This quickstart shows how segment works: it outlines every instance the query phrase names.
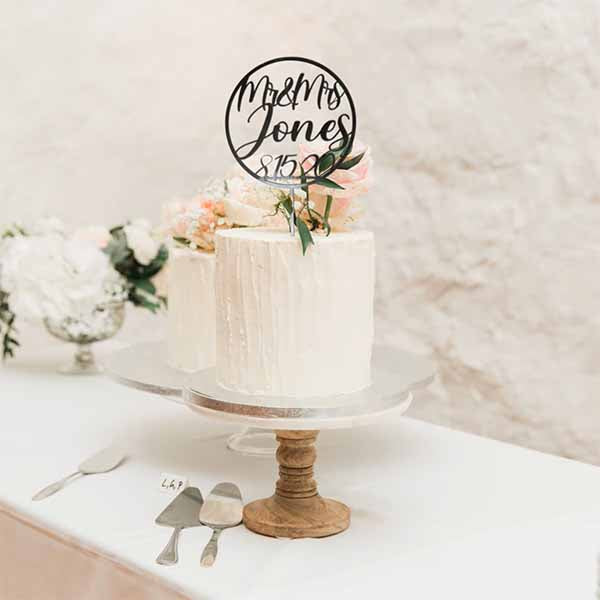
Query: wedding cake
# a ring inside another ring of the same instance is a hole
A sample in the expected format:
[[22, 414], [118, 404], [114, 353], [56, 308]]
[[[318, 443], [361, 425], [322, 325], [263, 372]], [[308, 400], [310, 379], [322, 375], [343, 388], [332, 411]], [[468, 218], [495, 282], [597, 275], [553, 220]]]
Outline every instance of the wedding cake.
[[170, 366], [179, 370], [192, 372], [212, 367], [215, 363], [215, 298], [214, 294], [215, 268], [215, 254], [186, 248], [171, 248], [167, 272], [168, 290], [167, 346], [167, 359]]
[[374, 258], [375, 254], [373, 234], [367, 231], [336, 232], [329, 235], [314, 235], [314, 242], [304, 256], [298, 238], [283, 230], [237, 228], [216, 233], [216, 315], [217, 381], [224, 388], [245, 394], [302, 398], [352, 393], [370, 385], [370, 366], [373, 335]]
[[173, 368], [188, 372], [192, 372], [213, 367], [215, 363], [215, 233], [236, 226], [253, 227], [262, 224], [265, 217], [272, 209], [275, 200], [271, 190], [238, 176], [233, 176], [226, 180], [209, 180], [194, 199], [168, 203], [162, 208], [163, 235], [170, 247], [167, 271], [168, 299], [167, 348], [167, 362]]

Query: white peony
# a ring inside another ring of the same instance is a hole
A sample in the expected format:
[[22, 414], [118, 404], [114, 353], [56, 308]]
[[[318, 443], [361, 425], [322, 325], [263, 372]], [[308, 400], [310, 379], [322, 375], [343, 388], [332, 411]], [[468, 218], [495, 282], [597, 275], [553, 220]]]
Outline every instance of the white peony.
[[227, 221], [231, 224], [254, 227], [264, 225], [266, 217], [274, 212], [274, 206], [279, 202], [273, 189], [263, 184], [258, 183], [246, 177], [234, 177], [227, 180], [228, 195], [224, 199], [224, 204]]
[[84, 318], [92, 313], [97, 306], [112, 301], [123, 301], [126, 296], [124, 281], [112, 266], [107, 255], [100, 250], [93, 242], [74, 239], [69, 240], [57, 235], [14, 238], [2, 256], [1, 285], [10, 295], [11, 308], [20, 316], [27, 319], [44, 319], [61, 320], [67, 318]]
[[160, 243], [153, 238], [151, 234], [151, 227], [148, 221], [141, 219], [133, 222], [125, 226], [123, 230], [127, 239], [128, 246], [133, 252], [135, 258], [141, 265], [147, 265], [151, 263], [157, 255], [160, 248]]

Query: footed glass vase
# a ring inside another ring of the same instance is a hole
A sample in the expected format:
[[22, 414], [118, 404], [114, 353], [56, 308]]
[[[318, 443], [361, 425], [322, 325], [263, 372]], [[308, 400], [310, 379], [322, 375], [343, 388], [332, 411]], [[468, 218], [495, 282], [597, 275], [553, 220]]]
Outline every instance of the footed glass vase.
[[58, 369], [59, 373], [81, 375], [97, 374], [102, 372], [102, 367], [96, 362], [91, 345], [96, 342], [105, 340], [115, 335], [122, 327], [125, 317], [125, 302], [115, 302], [100, 305], [94, 308], [89, 314], [57, 319], [45, 318], [44, 323], [47, 330], [54, 336], [64, 341], [76, 344], [76, 351], [71, 361]]

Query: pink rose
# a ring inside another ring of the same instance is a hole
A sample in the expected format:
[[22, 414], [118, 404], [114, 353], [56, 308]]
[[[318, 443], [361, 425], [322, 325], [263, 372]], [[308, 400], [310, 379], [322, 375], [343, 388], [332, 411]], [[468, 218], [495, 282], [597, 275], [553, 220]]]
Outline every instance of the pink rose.
[[[315, 184], [309, 187], [310, 200], [314, 205], [314, 209], [322, 215], [324, 214], [328, 195], [333, 198], [329, 216], [330, 225], [335, 228], [340, 228], [356, 219], [362, 211], [354, 200], [367, 192], [369, 187], [372, 162], [370, 148], [355, 141], [351, 154], [343, 160], [345, 162], [363, 153], [363, 157], [356, 165], [349, 169], [337, 169], [327, 177], [345, 189], [331, 188]], [[305, 170], [310, 169], [314, 163], [314, 159], [306, 158], [313, 154], [324, 155], [327, 150], [325, 146], [317, 147], [301, 146], [299, 152], [299, 160], [303, 165]]]
[[[344, 159], [345, 163], [352, 158], [364, 153], [360, 161], [350, 169], [344, 170], [339, 168], [329, 175], [328, 178], [344, 188], [343, 190], [316, 185], [310, 186], [310, 191], [316, 195], [331, 195], [335, 198], [353, 199], [368, 192], [370, 171], [372, 163], [370, 148], [359, 142], [355, 141], [351, 154]], [[311, 169], [314, 159], [305, 159], [312, 154], [317, 154], [322, 157], [327, 151], [327, 147], [319, 146], [321, 147], [300, 145], [299, 154], [299, 160], [304, 166], [304, 170]]]

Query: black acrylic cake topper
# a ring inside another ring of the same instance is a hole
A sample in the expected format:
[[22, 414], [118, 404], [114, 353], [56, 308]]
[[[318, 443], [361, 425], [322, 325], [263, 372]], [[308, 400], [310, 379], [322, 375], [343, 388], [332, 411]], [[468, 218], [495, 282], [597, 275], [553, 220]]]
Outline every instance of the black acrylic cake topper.
[[[300, 57], [281, 57], [264, 62], [247, 73], [234, 88], [227, 105], [225, 119], [226, 136], [230, 149], [240, 165], [248, 174], [267, 185], [279, 188], [279, 200], [274, 207], [274, 214], [282, 214], [287, 220], [291, 234], [299, 233], [303, 255], [314, 242], [312, 232], [319, 230], [329, 235], [331, 231], [329, 217], [333, 202], [333, 190], [344, 190], [342, 186], [329, 177], [334, 171], [351, 169], [363, 158], [364, 152], [357, 156], [351, 156], [356, 129], [356, 112], [352, 98], [344, 82], [329, 68], [313, 60]], [[320, 212], [316, 210], [315, 203], [309, 200], [309, 186], [313, 184], [332, 191], [326, 195], [325, 208]], [[302, 190], [301, 201], [296, 201], [296, 193]]]
[[[351, 150], [356, 130], [356, 114], [353, 101], [346, 85], [331, 69], [313, 60], [299, 57], [280, 57], [262, 63], [247, 73], [235, 87], [227, 104], [225, 126], [228, 144], [236, 160], [248, 174], [268, 185], [292, 190], [314, 184], [330, 187], [340, 187], [327, 178], [343, 163]], [[305, 152], [299, 156], [299, 151], [304, 146]]]

